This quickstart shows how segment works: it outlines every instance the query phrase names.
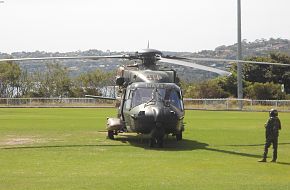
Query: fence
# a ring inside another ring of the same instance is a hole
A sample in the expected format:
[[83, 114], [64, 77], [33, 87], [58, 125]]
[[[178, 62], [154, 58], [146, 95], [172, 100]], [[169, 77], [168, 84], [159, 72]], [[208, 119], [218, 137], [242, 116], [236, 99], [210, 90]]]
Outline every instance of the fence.
[[[184, 101], [185, 109], [190, 109], [213, 110], [233, 110], [256, 111], [266, 111], [272, 108], [276, 108], [280, 111], [290, 111], [290, 100], [260, 100], [238, 99], [197, 99], [185, 98]], [[117, 101], [97, 99], [87, 98], [0, 98], [0, 107], [115, 107]]]
[[109, 100], [98, 99], [88, 98], [0, 98], [0, 107], [114, 107], [115, 105], [115, 101]]
[[213, 110], [233, 110], [254, 111], [267, 111], [273, 108], [274, 108], [280, 111], [290, 111], [290, 100], [262, 100], [240, 99], [197, 99], [185, 98], [184, 100], [185, 108], [188, 109], [192, 109]]

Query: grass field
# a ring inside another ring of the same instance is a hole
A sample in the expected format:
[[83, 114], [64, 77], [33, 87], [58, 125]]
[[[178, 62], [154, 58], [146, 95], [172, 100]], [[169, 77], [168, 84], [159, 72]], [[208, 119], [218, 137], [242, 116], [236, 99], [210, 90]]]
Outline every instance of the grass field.
[[[114, 141], [106, 139], [106, 133], [100, 132], [105, 129], [106, 116], [116, 116], [115, 109], [22, 109], [2, 108], [0, 112], [0, 190], [65, 189], [154, 189], [224, 189], [283, 190], [290, 190], [290, 113], [279, 113], [283, 128], [279, 137], [278, 163], [258, 163], [263, 151], [264, 135], [264, 125], [269, 113], [241, 112], [187, 111], [185, 119], [186, 123], [186, 129], [183, 142], [176, 142], [172, 136], [164, 141], [164, 148], [149, 149], [147, 139], [138, 137], [134, 134], [121, 135]], [[268, 157], [272, 156], [272, 149], [270, 149]]]

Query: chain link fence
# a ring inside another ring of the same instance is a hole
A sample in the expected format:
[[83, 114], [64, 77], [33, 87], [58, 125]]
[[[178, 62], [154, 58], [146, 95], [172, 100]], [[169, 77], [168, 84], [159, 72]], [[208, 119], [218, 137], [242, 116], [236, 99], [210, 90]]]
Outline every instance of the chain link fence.
[[[199, 99], [185, 98], [184, 101], [185, 109], [215, 110], [233, 110], [256, 111], [267, 111], [271, 109], [271, 108], [275, 108], [280, 111], [290, 111], [290, 100], [261, 100], [239, 99]], [[89, 98], [0, 98], [0, 107], [116, 107], [116, 101], [110, 100], [97, 99]]]

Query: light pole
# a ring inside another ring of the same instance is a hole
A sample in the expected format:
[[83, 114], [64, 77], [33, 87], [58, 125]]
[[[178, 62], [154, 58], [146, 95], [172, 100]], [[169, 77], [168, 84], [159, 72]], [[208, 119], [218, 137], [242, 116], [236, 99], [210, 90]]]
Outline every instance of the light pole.
[[[242, 59], [242, 52], [241, 35], [241, 0], [237, 0], [237, 35], [238, 46], [237, 51], [237, 59], [240, 60]], [[237, 91], [238, 99], [243, 99], [243, 92], [242, 75], [242, 63], [237, 62]], [[239, 108], [242, 109], [243, 105], [242, 101], [239, 101]]]

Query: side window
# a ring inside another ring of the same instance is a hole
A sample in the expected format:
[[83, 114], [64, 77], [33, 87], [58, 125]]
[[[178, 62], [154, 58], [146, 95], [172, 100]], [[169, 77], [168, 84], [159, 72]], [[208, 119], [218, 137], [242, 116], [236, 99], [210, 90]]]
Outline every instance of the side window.
[[179, 101], [180, 105], [180, 109], [183, 111], [184, 110], [184, 106], [183, 101], [181, 98]]
[[182, 91], [179, 91], [178, 93], [181, 107], [182, 112], [184, 109], [184, 105], [183, 100], [182, 96], [183, 98]]
[[170, 99], [170, 103], [174, 106], [182, 110], [183, 110], [182, 101], [179, 96], [178, 92], [174, 90], [172, 90], [170, 94], [170, 98], [168, 99]]
[[137, 106], [141, 104], [142, 104], [142, 97], [143, 99], [142, 94], [142, 90], [140, 89], [138, 89], [133, 92], [132, 93], [132, 108]]
[[133, 91], [132, 90], [128, 90], [126, 94], [125, 109], [129, 110], [131, 108], [132, 96]]

